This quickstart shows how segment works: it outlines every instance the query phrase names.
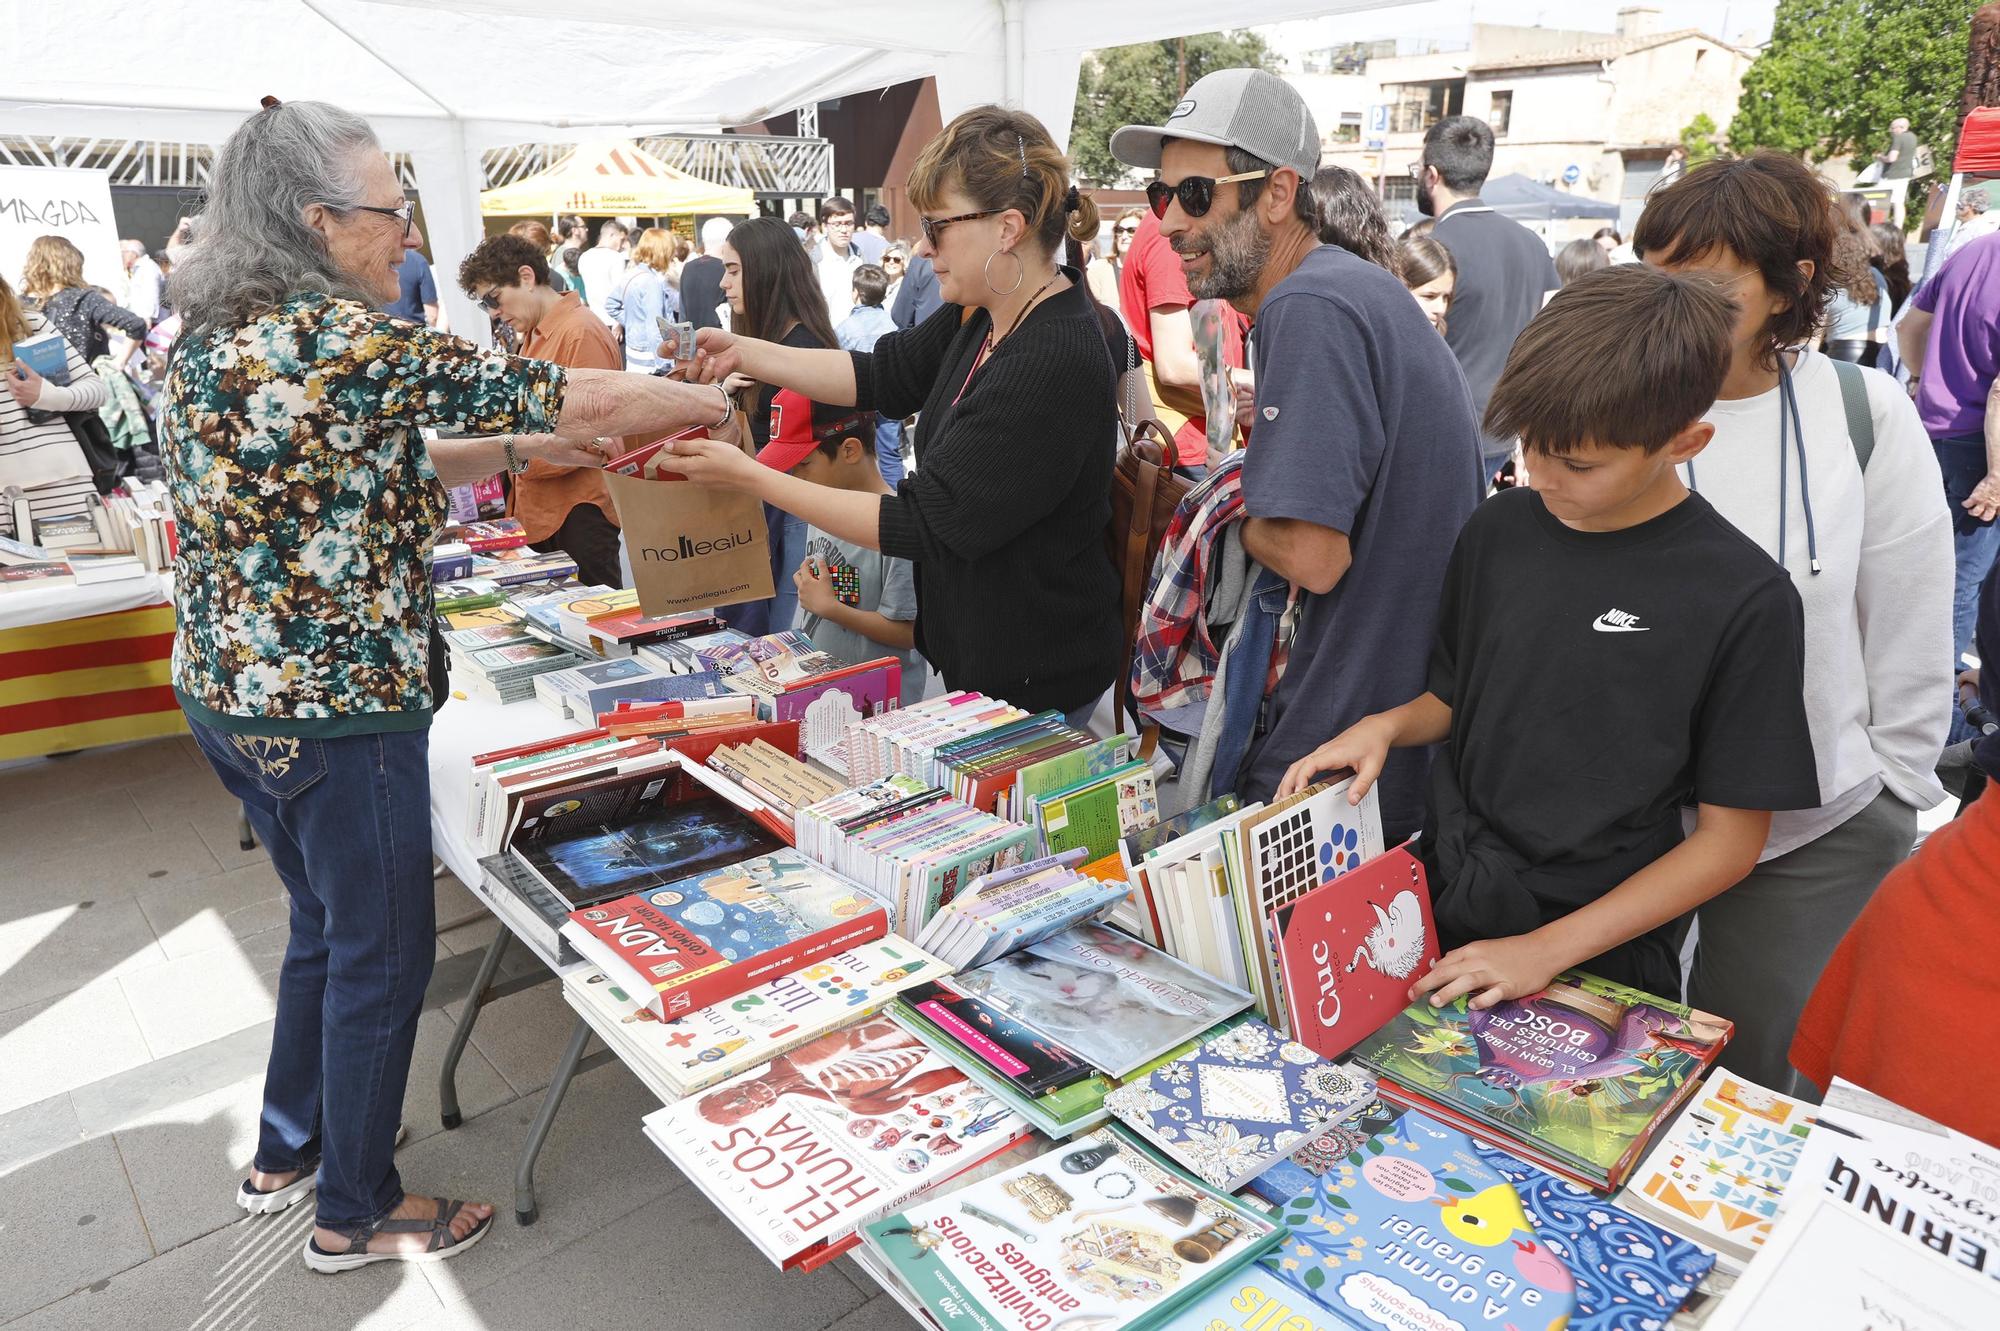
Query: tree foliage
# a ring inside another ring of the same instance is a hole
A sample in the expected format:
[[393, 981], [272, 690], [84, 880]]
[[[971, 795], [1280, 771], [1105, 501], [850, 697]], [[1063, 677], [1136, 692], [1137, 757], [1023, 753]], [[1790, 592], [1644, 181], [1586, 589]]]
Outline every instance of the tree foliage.
[[[1070, 142], [1072, 162], [1079, 177], [1088, 183], [1110, 184], [1126, 172], [1110, 155], [1109, 137], [1117, 129], [1128, 124], [1161, 124], [1180, 98], [1178, 42], [1170, 39], [1099, 50], [1086, 56], [1081, 70]], [[1187, 84], [1214, 70], [1236, 67], [1273, 68], [1273, 57], [1264, 39], [1250, 30], [1201, 34], [1185, 38]]]
[[1907, 116], [1920, 143], [1933, 147], [1942, 170], [1955, 142], [1968, 48], [1971, 5], [1965, 0], [1779, 0], [1770, 42], [1746, 73], [1738, 107], [1728, 135], [1731, 148], [1741, 154], [1762, 146], [1822, 159], [1851, 153], [1863, 163], [1888, 146], [1888, 123], [1898, 115]]
[[1680, 131], [1679, 141], [1687, 155], [1687, 165], [1694, 165], [1717, 156], [1721, 151], [1718, 141], [1718, 128], [1711, 116], [1703, 112], [1698, 114]]

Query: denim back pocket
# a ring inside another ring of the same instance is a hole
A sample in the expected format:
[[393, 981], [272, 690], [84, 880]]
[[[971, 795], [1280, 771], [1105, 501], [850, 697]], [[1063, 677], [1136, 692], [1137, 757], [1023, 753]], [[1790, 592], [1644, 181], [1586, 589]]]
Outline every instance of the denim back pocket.
[[325, 775], [326, 765], [322, 742], [318, 738], [236, 734], [196, 726], [196, 737], [203, 750], [274, 798], [287, 799], [302, 794]]

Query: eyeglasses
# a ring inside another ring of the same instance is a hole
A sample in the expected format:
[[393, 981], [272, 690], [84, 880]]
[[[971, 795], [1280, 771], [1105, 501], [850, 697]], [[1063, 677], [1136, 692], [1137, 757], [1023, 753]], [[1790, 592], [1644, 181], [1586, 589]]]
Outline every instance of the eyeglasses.
[[1147, 185], [1146, 194], [1149, 205], [1156, 218], [1164, 218], [1169, 203], [1178, 198], [1184, 212], [1191, 218], [1203, 217], [1212, 207], [1215, 189], [1218, 185], [1268, 177], [1272, 170], [1268, 169], [1241, 173], [1218, 178], [1191, 176], [1174, 185], [1156, 179]]
[[1417, 161], [1409, 164], [1407, 169], [1409, 176], [1413, 179], [1420, 178], [1424, 169], [1424, 163]]
[[350, 211], [365, 211], [388, 217], [400, 219], [403, 223], [403, 235], [407, 238], [413, 228], [414, 220], [414, 205], [409, 200], [396, 207], [388, 207], [368, 205], [357, 205]]
[[476, 298], [477, 304], [490, 314], [499, 314], [501, 310], [497, 287]]
[[939, 237], [946, 227], [959, 222], [992, 216], [1003, 210], [990, 209], [967, 213], [945, 218], [935, 219], [925, 216], [920, 216], [919, 220], [926, 239], [934, 250], [940, 244]]
[[1121, 224], [1114, 228], [1115, 234], [1122, 236], [1129, 236], [1136, 235], [1138, 228], [1136, 224], [1128, 225]]
[[885, 255], [882, 262], [885, 266], [904, 266], [905, 260], [902, 256], [890, 255]]

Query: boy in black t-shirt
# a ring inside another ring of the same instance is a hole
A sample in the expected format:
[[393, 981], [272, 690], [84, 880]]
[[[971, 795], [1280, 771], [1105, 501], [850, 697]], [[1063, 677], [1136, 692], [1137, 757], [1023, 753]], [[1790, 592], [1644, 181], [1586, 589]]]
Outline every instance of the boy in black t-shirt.
[[[1490, 435], [1523, 438], [1533, 487], [1496, 494], [1473, 513], [1457, 540], [1447, 572], [1426, 693], [1395, 709], [1367, 717], [1291, 767], [1279, 794], [1299, 790], [1318, 772], [1353, 767], [1356, 799], [1374, 782], [1391, 747], [1436, 744], [1422, 845], [1445, 956], [1411, 991], [1440, 1004], [1468, 993], [1475, 1008], [1535, 992], [1573, 966], [1671, 998], [1679, 995], [1678, 921], [1755, 866], [1773, 810], [1814, 807], [1819, 797], [1802, 695], [1802, 606], [1784, 570], [1682, 483], [1675, 467], [1702, 451], [1713, 431], [1703, 420], [1728, 368], [1735, 307], [1716, 285], [1625, 264], [1588, 275], [1560, 291], [1516, 341], [1485, 416]], [[1682, 806], [1698, 801], [1693, 832], [1683, 835]]]

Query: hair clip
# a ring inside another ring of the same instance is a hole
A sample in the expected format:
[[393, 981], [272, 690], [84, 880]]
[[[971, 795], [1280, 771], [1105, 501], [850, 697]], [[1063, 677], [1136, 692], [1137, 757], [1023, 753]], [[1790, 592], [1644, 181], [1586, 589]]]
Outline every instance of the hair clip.
[[1029, 171], [1025, 151], [1025, 144], [1024, 137], [1017, 133], [1017, 148], [1019, 152], [1023, 178], [1028, 177]]
[[281, 100], [275, 96], [269, 95], [265, 95], [260, 100], [260, 107], [265, 110], [273, 109], [282, 105]]

